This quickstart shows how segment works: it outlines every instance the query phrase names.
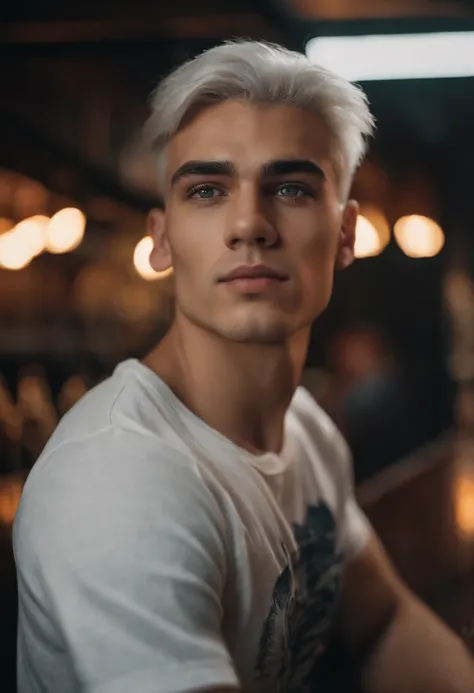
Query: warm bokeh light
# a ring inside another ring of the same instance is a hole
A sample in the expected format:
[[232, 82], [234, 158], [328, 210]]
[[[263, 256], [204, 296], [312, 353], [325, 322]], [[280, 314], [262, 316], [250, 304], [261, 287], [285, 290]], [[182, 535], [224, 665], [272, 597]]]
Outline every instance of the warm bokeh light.
[[33, 254], [29, 246], [23, 242], [21, 235], [17, 234], [15, 229], [0, 235], [0, 267], [11, 270], [19, 270], [27, 266], [33, 258]]
[[58, 397], [58, 406], [61, 414], [64, 414], [72, 408], [86, 393], [88, 389], [85, 379], [80, 376], [76, 375], [70, 377], [63, 385]]
[[24, 477], [9, 475], [8, 477], [0, 478], [0, 524], [10, 528], [12, 525], [16, 514], [24, 483]]
[[10, 219], [2, 217], [0, 217], [0, 235], [10, 230], [14, 227], [14, 222]]
[[45, 249], [51, 253], [58, 254], [65, 253], [73, 250], [81, 244], [85, 233], [86, 221], [85, 215], [78, 208], [64, 208], [55, 214], [51, 219], [47, 228], [46, 235]]
[[153, 246], [153, 240], [147, 235], [138, 242], [135, 248], [133, 257], [135, 269], [142, 278], [149, 280], [161, 279], [167, 277], [173, 272], [171, 267], [162, 272], [157, 272], [151, 267], [149, 259]]
[[445, 236], [440, 226], [433, 220], [427, 217], [419, 215], [412, 215], [403, 217], [397, 221], [394, 227], [394, 235], [398, 244], [401, 249], [408, 257], [415, 258], [427, 258], [436, 256], [443, 248], [445, 241]]
[[49, 217], [42, 215], [35, 215], [20, 222], [15, 226], [14, 233], [21, 241], [30, 253], [32, 258], [42, 253], [45, 248], [48, 225], [50, 221]]
[[355, 253], [355, 258], [364, 258], [376, 256], [383, 250], [383, 245], [378, 232], [373, 223], [363, 215], [359, 215], [356, 228]]
[[391, 231], [389, 223], [383, 211], [378, 206], [363, 203], [360, 207], [360, 215], [368, 220], [375, 228], [379, 237], [382, 250], [389, 244], [391, 236]]
[[461, 534], [469, 536], [474, 536], [474, 476], [467, 474], [461, 474], [456, 483], [454, 505], [455, 509], [456, 525]]

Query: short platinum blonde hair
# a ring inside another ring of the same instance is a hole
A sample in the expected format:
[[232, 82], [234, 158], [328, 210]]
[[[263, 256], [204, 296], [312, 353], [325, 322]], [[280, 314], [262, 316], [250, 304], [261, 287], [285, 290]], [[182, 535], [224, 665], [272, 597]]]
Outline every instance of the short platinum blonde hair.
[[176, 69], [160, 83], [151, 98], [151, 114], [145, 128], [145, 141], [156, 153], [160, 178], [164, 181], [165, 149], [171, 139], [199, 113], [208, 106], [233, 99], [238, 99], [257, 104], [261, 103], [293, 106], [309, 110], [323, 119], [334, 139], [334, 159], [339, 179], [342, 199], [348, 196], [354, 174], [365, 156], [368, 138], [374, 133], [374, 119], [369, 108], [367, 97], [360, 88], [323, 67], [311, 63], [306, 56], [270, 43], [239, 40], [227, 42], [204, 52]]

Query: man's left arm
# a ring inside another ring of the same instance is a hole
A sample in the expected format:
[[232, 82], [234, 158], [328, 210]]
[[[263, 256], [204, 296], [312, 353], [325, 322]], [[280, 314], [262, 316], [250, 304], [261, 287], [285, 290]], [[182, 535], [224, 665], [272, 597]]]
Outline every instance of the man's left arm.
[[345, 571], [337, 621], [337, 633], [344, 647], [360, 668], [363, 690], [367, 693], [461, 693], [474, 693], [474, 660], [462, 641], [404, 585], [394, 569], [378, 539], [372, 534], [366, 546], [349, 561]]

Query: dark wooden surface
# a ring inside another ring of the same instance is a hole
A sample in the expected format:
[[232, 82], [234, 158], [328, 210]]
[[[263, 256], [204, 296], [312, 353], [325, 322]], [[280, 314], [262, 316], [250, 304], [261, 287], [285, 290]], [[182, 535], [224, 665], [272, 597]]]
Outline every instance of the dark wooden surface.
[[6, 693], [15, 693], [15, 661], [16, 639], [16, 621], [17, 603], [15, 573], [9, 531], [0, 527], [0, 678], [0, 689]]
[[458, 474], [458, 450], [455, 443], [447, 438], [382, 472], [357, 489], [358, 501], [369, 518], [402, 576], [417, 594], [427, 596], [435, 592], [444, 584], [460, 572], [460, 542], [456, 525], [455, 498], [456, 479]]

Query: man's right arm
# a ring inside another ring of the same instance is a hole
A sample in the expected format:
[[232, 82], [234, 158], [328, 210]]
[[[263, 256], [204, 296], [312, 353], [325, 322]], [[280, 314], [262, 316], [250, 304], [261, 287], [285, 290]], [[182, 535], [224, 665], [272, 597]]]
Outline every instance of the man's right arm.
[[225, 520], [217, 502], [193, 467], [193, 462], [173, 450], [156, 451], [156, 442], [143, 443], [141, 438], [132, 435], [102, 442], [104, 450], [98, 444], [70, 445], [57, 451], [27, 487], [15, 528], [15, 552], [20, 580], [20, 610], [28, 610], [28, 622], [33, 625], [45, 603], [50, 605], [46, 616], [54, 626], [74, 664], [79, 690], [89, 693], [181, 693], [210, 690], [229, 693], [240, 687], [232, 660], [221, 636], [222, 605], [221, 598], [226, 578]]

